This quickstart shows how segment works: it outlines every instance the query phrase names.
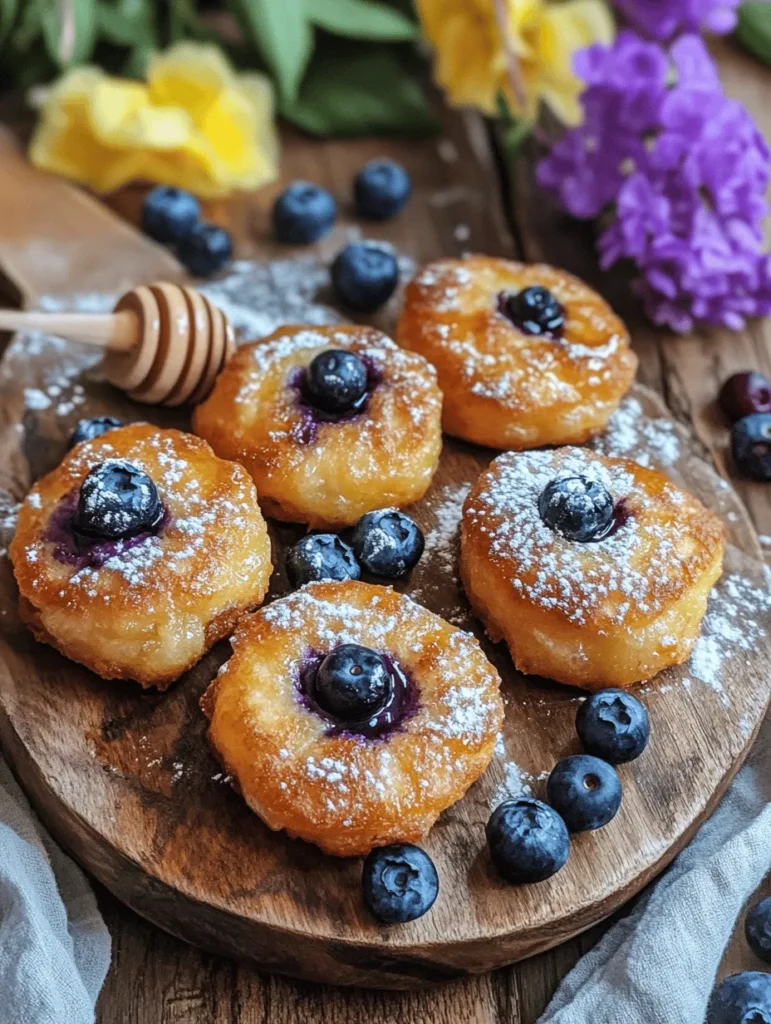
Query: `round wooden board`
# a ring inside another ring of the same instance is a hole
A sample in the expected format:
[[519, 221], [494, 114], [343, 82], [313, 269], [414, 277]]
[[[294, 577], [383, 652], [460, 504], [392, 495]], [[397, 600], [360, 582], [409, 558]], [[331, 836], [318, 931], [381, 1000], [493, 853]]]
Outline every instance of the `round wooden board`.
[[[495, 802], [524, 789], [541, 794], [544, 778], [557, 759], [578, 749], [573, 726], [579, 692], [515, 672], [504, 648], [482, 641], [503, 676], [507, 707], [505, 732], [490, 770], [437, 824], [425, 843], [439, 870], [442, 892], [430, 915], [403, 927], [380, 927], [367, 916], [360, 899], [360, 862], [327, 858], [314, 847], [268, 831], [229, 786], [207, 746], [198, 699], [229, 651], [223, 642], [166, 694], [145, 694], [132, 684], [104, 681], [34, 641], [16, 622], [14, 582], [7, 557], [0, 558], [0, 736], [14, 769], [48, 827], [81, 864], [136, 911], [168, 931], [214, 952], [250, 959], [269, 969], [324, 982], [405, 988], [492, 969], [560, 943], [611, 913], [665, 867], [715, 805], [749, 749], [769, 698], [767, 609], [748, 605], [767, 589], [757, 541], [736, 494], [702, 459], [653, 394], [638, 386], [605, 446], [659, 464], [724, 518], [731, 541], [706, 628], [711, 635], [698, 664], [667, 671], [640, 689], [651, 714], [654, 738], [642, 759], [621, 769], [625, 793], [621, 813], [607, 829], [575, 837], [568, 866], [552, 880], [535, 886], [507, 887], [491, 870], [484, 845], [484, 825]], [[79, 416], [107, 412], [171, 425], [171, 413], [134, 406], [92, 377], [87, 356], [56, 392], [61, 349], [49, 343], [15, 344], [0, 369], [0, 479], [8, 506], [19, 501], [34, 478], [53, 467], [62, 455], [66, 436]], [[464, 491], [494, 454], [449, 440], [430, 493], [414, 510], [428, 537], [426, 555], [402, 589], [433, 610], [477, 632], [456, 577], [455, 526]], [[286, 590], [281, 549], [300, 532], [285, 526], [273, 529], [276, 566], [272, 597]]]

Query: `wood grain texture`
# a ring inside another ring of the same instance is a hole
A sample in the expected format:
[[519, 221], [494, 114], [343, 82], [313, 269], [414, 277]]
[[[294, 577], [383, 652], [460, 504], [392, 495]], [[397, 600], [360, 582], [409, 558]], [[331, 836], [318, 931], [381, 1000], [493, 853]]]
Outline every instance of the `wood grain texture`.
[[[99, 1024], [155, 1024], [178, 1021], [206, 1024], [232, 1024], [243, 1021], [374, 1022], [437, 1024], [459, 1020], [533, 1024], [562, 976], [597, 937], [597, 928], [559, 948], [493, 974], [449, 985], [428, 993], [364, 993], [332, 989], [263, 975], [249, 968], [197, 952], [141, 921], [105, 893], [101, 902], [114, 938], [114, 965], [100, 1001]], [[747, 332], [724, 341], [659, 338], [634, 315], [636, 346], [643, 359], [641, 378], [665, 395], [680, 421], [695, 424], [707, 451], [715, 451], [720, 467], [731, 471], [724, 457], [725, 427], [714, 412], [713, 399], [718, 384], [727, 373], [750, 366], [771, 369], [771, 352], [766, 325], [753, 325]], [[439, 174], [448, 194], [429, 216], [421, 215], [421, 231], [428, 231], [425, 256], [433, 255], [436, 240], [441, 239], [444, 253], [456, 255], [465, 249], [507, 254], [512, 250], [502, 223], [487, 138], [474, 121], [469, 129], [453, 119], [440, 142], [445, 154], [456, 154], [451, 163], [443, 159]], [[419, 145], [311, 143], [289, 139], [287, 177], [300, 173], [323, 181], [340, 194], [347, 192], [350, 176], [366, 156], [388, 151], [420, 171], [420, 202], [435, 173], [437, 143]], [[587, 277], [592, 275], [591, 238], [550, 211], [532, 231], [527, 227], [533, 193], [523, 190], [513, 207], [522, 251], [532, 254], [543, 251]], [[208, 211], [237, 229], [242, 253], [250, 255], [262, 247], [267, 199], [266, 195]], [[771, 112], [763, 107], [769, 72], [732, 51], [720, 58], [735, 94], [758, 97], [752, 108], [768, 132]], [[740, 485], [760, 532], [771, 533], [771, 502], [763, 485]], [[759, 968], [739, 938], [729, 952], [731, 969]], [[388, 237], [400, 245], [411, 232], [411, 226], [396, 222], [387, 228]], [[623, 289], [604, 278], [601, 288], [617, 300]], [[461, 241], [454, 237], [459, 224], [471, 227], [471, 240]], [[132, 206], [123, 196], [115, 204], [122, 209]], [[623, 312], [629, 312], [629, 302], [616, 303]]]

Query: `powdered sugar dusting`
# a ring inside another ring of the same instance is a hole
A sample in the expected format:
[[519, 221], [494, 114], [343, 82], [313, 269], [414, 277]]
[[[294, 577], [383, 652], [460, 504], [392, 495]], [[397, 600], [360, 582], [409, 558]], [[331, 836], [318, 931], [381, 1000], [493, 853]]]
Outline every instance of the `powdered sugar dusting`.
[[674, 424], [669, 419], [648, 417], [644, 412], [640, 400], [629, 395], [622, 402], [618, 409], [611, 417], [606, 432], [593, 442], [592, 446], [595, 451], [608, 456], [629, 458], [646, 467], [666, 467], [674, 465], [680, 456], [681, 450], [680, 441]]

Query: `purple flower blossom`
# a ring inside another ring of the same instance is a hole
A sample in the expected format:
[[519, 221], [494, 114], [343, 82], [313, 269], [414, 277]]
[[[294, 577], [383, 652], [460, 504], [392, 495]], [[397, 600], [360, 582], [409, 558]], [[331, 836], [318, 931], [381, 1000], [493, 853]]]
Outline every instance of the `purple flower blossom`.
[[[634, 261], [640, 272], [637, 288], [652, 319], [680, 331], [690, 330], [696, 320], [739, 329], [749, 316], [771, 313], [771, 257], [762, 252], [762, 221], [768, 210], [765, 194], [769, 180], [769, 148], [745, 108], [724, 96], [715, 67], [701, 39], [684, 35], [665, 53], [626, 31], [611, 48], [592, 48], [581, 57], [588, 85], [582, 100], [587, 114], [583, 125], [567, 133], [538, 168], [539, 183], [557, 192], [564, 207], [575, 216], [592, 217], [614, 204], [615, 216], [597, 241], [604, 269], [622, 259]], [[665, 87], [669, 68], [677, 73], [673, 86]]]
[[704, 31], [716, 34], [727, 34], [733, 30], [737, 21], [737, 9], [741, 0], [615, 0], [616, 5], [632, 27], [646, 37], [667, 41], [680, 34]]

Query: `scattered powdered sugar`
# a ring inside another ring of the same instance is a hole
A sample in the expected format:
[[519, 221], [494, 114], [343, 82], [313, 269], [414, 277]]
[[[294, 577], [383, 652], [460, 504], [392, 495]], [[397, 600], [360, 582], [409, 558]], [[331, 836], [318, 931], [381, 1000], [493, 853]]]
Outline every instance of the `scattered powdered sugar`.
[[726, 666], [739, 654], [757, 649], [760, 640], [766, 636], [766, 630], [760, 621], [771, 609], [771, 593], [768, 588], [762, 589], [741, 575], [731, 574], [720, 579], [711, 594], [707, 613], [703, 622], [701, 634], [696, 642], [688, 666], [689, 674], [719, 694], [722, 702], [727, 706], [729, 702], [729, 695], [724, 687]]
[[425, 539], [424, 558], [431, 561], [432, 568], [438, 567], [451, 577], [457, 574], [457, 555], [459, 532], [463, 503], [471, 488], [469, 483], [444, 485], [440, 493], [438, 503], [431, 506], [431, 512], [436, 523], [426, 534]]
[[627, 396], [610, 419], [605, 433], [592, 443], [593, 450], [608, 456], [629, 458], [646, 467], [654, 466], [665, 467], [673, 465], [680, 456], [680, 442], [675, 425], [667, 419], [647, 417], [638, 398]]
[[516, 800], [522, 797], [534, 797], [534, 787], [546, 780], [550, 774], [548, 770], [536, 775], [527, 772], [513, 761], [503, 761], [502, 765], [503, 777], [490, 798], [489, 803], [490, 811], [494, 810], [501, 804], [510, 800]]

